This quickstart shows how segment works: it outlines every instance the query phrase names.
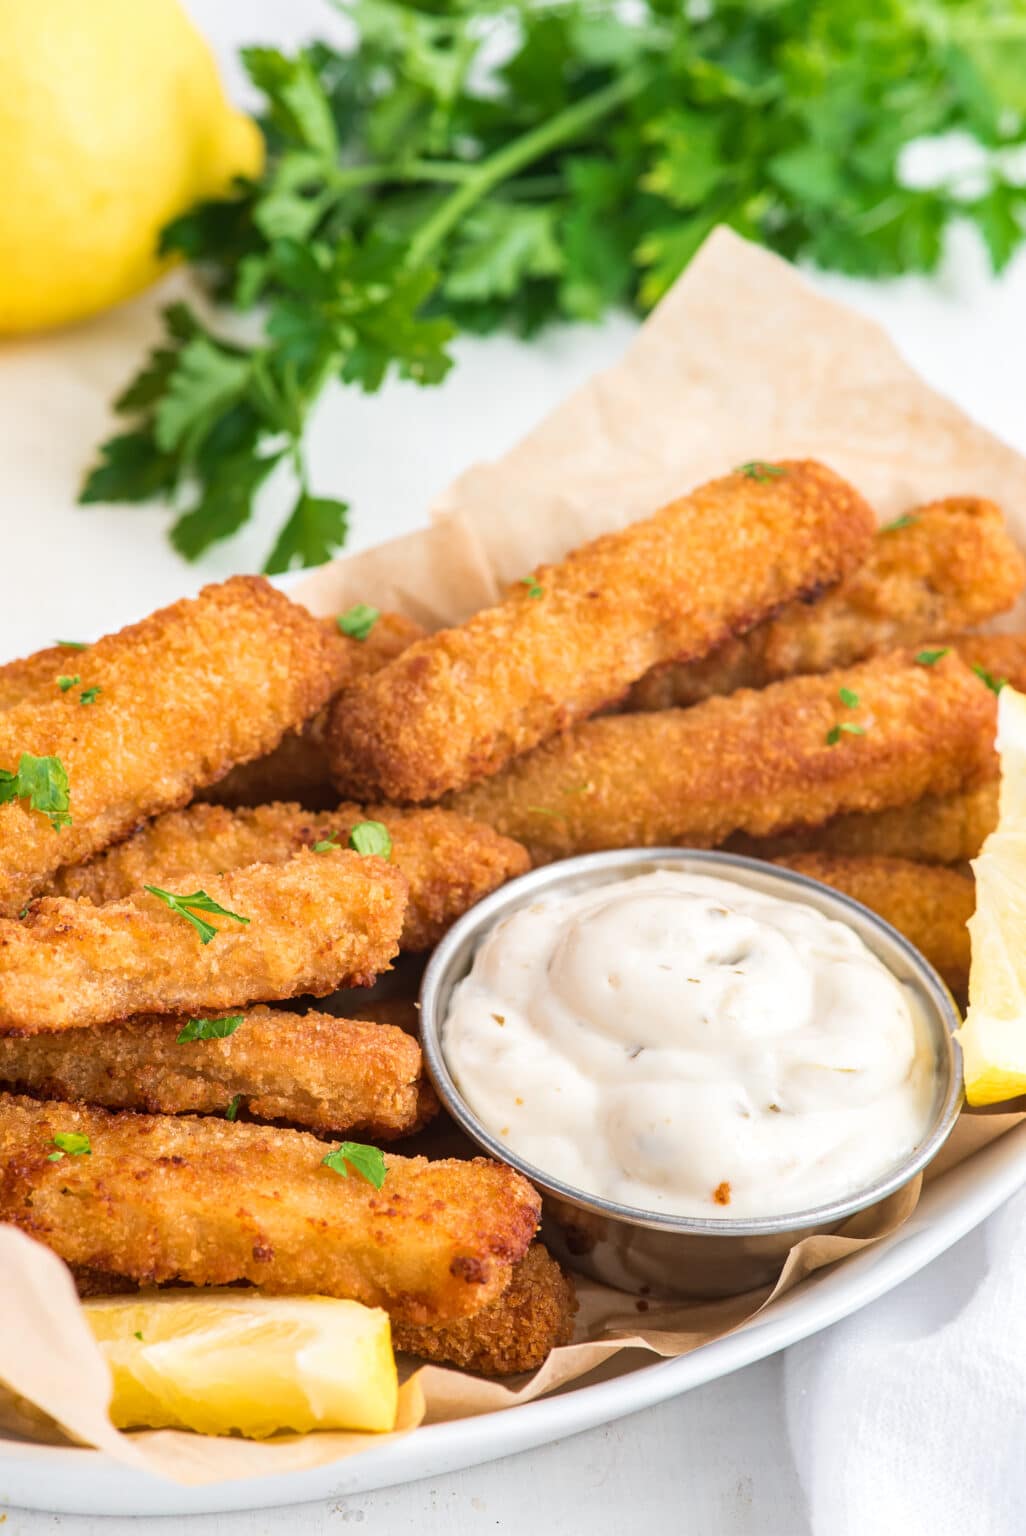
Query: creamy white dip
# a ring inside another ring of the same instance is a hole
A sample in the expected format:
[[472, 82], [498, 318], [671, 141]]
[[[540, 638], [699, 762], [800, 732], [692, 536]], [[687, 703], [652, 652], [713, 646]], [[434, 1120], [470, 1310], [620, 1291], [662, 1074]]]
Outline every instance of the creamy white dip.
[[469, 975], [455, 988], [442, 1036], [444, 1054], [462, 1095], [487, 1128], [539, 1170], [582, 1191], [637, 1208], [682, 1215], [770, 1217], [845, 1196], [872, 1182], [919, 1142], [934, 1094], [932, 1056], [923, 1020], [910, 993], [850, 928], [800, 901], [782, 899], [718, 878], [665, 870], [536, 900], [498, 923], [481, 944]]

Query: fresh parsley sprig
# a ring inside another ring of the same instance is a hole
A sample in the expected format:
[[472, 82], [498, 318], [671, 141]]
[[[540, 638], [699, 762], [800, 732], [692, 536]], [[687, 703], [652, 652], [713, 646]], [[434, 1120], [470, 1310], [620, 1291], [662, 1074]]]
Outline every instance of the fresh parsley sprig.
[[[304, 428], [329, 379], [374, 393], [389, 376], [434, 385], [447, 375], [453, 335], [509, 328], [528, 336], [552, 320], [594, 321], [618, 305], [646, 311], [661, 298], [717, 223], [819, 267], [877, 277], [936, 269], [951, 220], [973, 220], [1000, 270], [1023, 240], [1026, 190], [1005, 150], [1026, 140], [1026, 21], [1018, 0], [890, 0], [869, 9], [859, 0], [808, 5], [802, 0], [708, 0], [700, 6], [584, 0], [472, 5], [463, 0], [343, 0], [355, 34], [351, 53], [313, 43], [290, 55], [265, 46], [244, 49], [241, 60], [263, 101], [266, 168], [229, 198], [200, 204], [166, 227], [161, 246], [195, 266], [225, 309], [210, 323], [184, 303], [166, 310], [164, 337], [115, 405], [126, 426], [105, 444], [81, 492], [83, 502], [165, 500], [175, 508], [172, 543], [189, 560], [242, 528], [270, 477], [291, 481], [292, 509], [266, 561], [268, 572], [321, 562], [346, 540], [348, 505], [311, 489]], [[966, 132], [993, 153], [984, 171], [924, 188], [902, 176], [903, 151], [912, 138]], [[243, 342], [227, 311], [260, 308], [256, 337]]]
[[152, 885], [144, 885], [143, 889], [155, 896], [173, 911], [191, 924], [197, 931], [203, 944], [208, 944], [219, 932], [218, 928], [196, 914], [203, 912], [228, 918], [235, 922], [246, 925], [250, 924], [250, 919], [232, 912], [220, 905], [203, 890], [199, 890], [189, 895], [178, 895]]
[[194, 1018], [188, 1021], [176, 1037], [176, 1043], [181, 1043], [226, 1038], [232, 1035], [245, 1021], [244, 1014], [215, 1018]]
[[21, 753], [17, 771], [0, 769], [0, 805], [16, 799], [27, 799], [30, 808], [47, 816], [54, 830], [59, 833], [62, 827], [71, 825], [69, 780], [61, 760], [55, 756], [37, 757], [29, 753]]
[[350, 1167], [377, 1190], [381, 1189], [385, 1181], [387, 1170], [383, 1153], [379, 1149], [365, 1144], [345, 1141], [322, 1158], [322, 1164], [344, 1177], [348, 1177]]
[[378, 821], [366, 820], [353, 825], [349, 835], [349, 847], [360, 854], [367, 856], [374, 855], [388, 860], [392, 853], [392, 839], [386, 826]]

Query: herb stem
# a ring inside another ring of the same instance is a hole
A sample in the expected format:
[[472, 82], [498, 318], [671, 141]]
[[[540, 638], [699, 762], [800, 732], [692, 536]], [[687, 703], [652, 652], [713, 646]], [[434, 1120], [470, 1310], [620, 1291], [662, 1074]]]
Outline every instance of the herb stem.
[[331, 174], [331, 184], [337, 191], [373, 186], [389, 182], [417, 181], [445, 184], [463, 183], [472, 177], [478, 169], [477, 164], [458, 161], [413, 159], [402, 162], [389, 164], [369, 164], [339, 167]]
[[411, 242], [408, 258], [411, 267], [422, 265], [472, 207], [502, 182], [562, 144], [569, 142], [638, 93], [650, 79], [650, 69], [638, 67], [626, 72], [622, 77], [570, 106], [501, 148], [475, 167], [472, 173], [423, 224]]

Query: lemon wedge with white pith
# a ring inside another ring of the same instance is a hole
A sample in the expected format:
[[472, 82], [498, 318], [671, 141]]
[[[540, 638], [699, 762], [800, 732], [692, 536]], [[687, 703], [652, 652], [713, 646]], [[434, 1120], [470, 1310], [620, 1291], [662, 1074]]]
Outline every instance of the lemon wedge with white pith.
[[387, 1313], [355, 1302], [321, 1297], [269, 1297], [228, 1290], [212, 1290], [199, 1293], [167, 1293], [93, 1300], [84, 1304], [85, 1316], [113, 1375], [111, 1419], [118, 1428], [171, 1428], [263, 1438], [280, 1431], [303, 1432], [318, 1429], [389, 1431], [396, 1425], [398, 1382]]
[[976, 1106], [1000, 1103], [1026, 1093], [1026, 698], [1006, 685], [1000, 693], [998, 707], [998, 747], [1002, 772], [999, 823], [973, 864], [976, 881], [976, 911], [969, 924], [972, 949], [967, 1018], [957, 1037], [963, 1050], [967, 1102]]

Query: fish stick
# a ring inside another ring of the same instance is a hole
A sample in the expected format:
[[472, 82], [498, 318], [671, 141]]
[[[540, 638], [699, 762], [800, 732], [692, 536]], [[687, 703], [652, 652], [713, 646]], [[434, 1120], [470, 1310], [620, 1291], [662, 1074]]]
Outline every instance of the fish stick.
[[970, 953], [968, 922], [975, 908], [975, 883], [971, 876], [956, 870], [897, 858], [844, 856], [812, 852], [779, 859], [775, 862], [835, 888], [871, 909], [905, 936], [934, 967], [957, 998], [967, 993]]
[[573, 1281], [538, 1241], [515, 1267], [507, 1290], [487, 1307], [469, 1317], [433, 1329], [399, 1322], [393, 1328], [393, 1345], [397, 1350], [439, 1363], [452, 1365], [490, 1377], [506, 1376], [539, 1368], [553, 1348], [571, 1343], [578, 1304]]
[[[524, 1256], [537, 1227], [541, 1200], [530, 1184], [507, 1166], [489, 1161], [431, 1162], [385, 1154], [386, 1176], [380, 1192], [352, 1169], [345, 1178], [324, 1163], [326, 1143], [305, 1132], [203, 1118], [137, 1115], [0, 1094], [0, 1220], [11, 1222], [55, 1251], [66, 1263], [148, 1284], [178, 1281], [205, 1286], [247, 1281], [269, 1293], [334, 1296], [386, 1307], [400, 1321], [430, 1325], [451, 1321], [490, 1305], [508, 1285], [513, 1265]], [[55, 1135], [87, 1136], [90, 1152], [54, 1158]]]
[[836, 587], [812, 605], [791, 601], [778, 616], [731, 640], [704, 659], [662, 668], [641, 679], [630, 692], [626, 707], [638, 709], [682, 707], [744, 687], [761, 687], [790, 675], [828, 671], [853, 664], [873, 654], [910, 646], [976, 625], [1012, 607], [1026, 583], [1026, 562], [1009, 534], [1000, 509], [990, 501], [959, 496], [919, 507], [898, 523], [878, 530], [866, 561]]
[[414, 644], [381, 671], [359, 682], [332, 706], [327, 742], [338, 787], [355, 798], [428, 801], [500, 771], [511, 759], [622, 696], [634, 681], [660, 662], [701, 656], [795, 597], [810, 597], [843, 578], [864, 559], [872, 540], [873, 514], [855, 490], [821, 464], [805, 461], [785, 464], [756, 479], [740, 471], [709, 483], [644, 520], [590, 542], [518, 583], [500, 605]]
[[189, 801], [196, 787], [215, 781], [236, 763], [262, 755], [324, 704], [340, 675], [338, 649], [319, 622], [260, 578], [241, 577], [204, 589], [197, 599], [179, 602], [91, 646], [74, 663], [81, 683], [48, 699], [34, 694], [0, 713], [0, 770], [16, 773], [23, 756], [58, 759], [69, 784], [71, 824], [57, 827], [25, 797], [0, 803], [0, 915], [16, 914], [62, 865], [80, 861], [135, 828], [144, 818]]
[[419, 1044], [401, 1029], [311, 1012], [302, 1015], [282, 1010], [257, 1007], [215, 1018], [242, 1018], [226, 1037], [179, 1040], [189, 1017], [146, 1016], [75, 1030], [0, 1039], [0, 1081], [18, 1093], [156, 1114], [223, 1114], [233, 1100], [243, 1117], [268, 1121], [281, 1120], [324, 1134], [358, 1133], [382, 1141], [420, 1130], [438, 1103], [423, 1073]]
[[765, 837], [796, 825], [818, 824], [843, 811], [872, 811], [972, 785], [992, 771], [996, 699], [958, 658], [950, 655], [926, 667], [900, 651], [839, 672], [788, 679], [760, 691], [744, 690], [682, 710], [609, 716], [587, 722], [514, 762], [504, 773], [449, 798], [448, 805], [524, 842], [534, 862], [601, 849], [668, 844], [713, 847], [737, 831]]
[[[197, 798], [226, 806], [254, 806], [274, 801], [295, 801], [318, 810], [332, 807], [336, 800], [326, 744], [327, 710], [322, 708], [301, 730], [288, 732], [273, 753], [234, 768], [223, 780], [201, 791]], [[423, 626], [399, 613], [381, 613], [364, 641], [340, 635], [346, 656], [346, 670], [338, 691], [346, 689], [361, 677], [373, 674], [427, 632]], [[332, 633], [338, 633], [334, 619], [326, 621]], [[0, 704], [2, 708], [3, 680], [0, 668]]]
[[998, 688], [1007, 682], [1018, 691], [1026, 691], [1026, 633], [990, 635], [958, 635], [941, 643], [952, 647], [968, 665], [985, 673]]
[[182, 881], [179, 896], [202, 891], [238, 919], [200, 913], [218, 931], [207, 943], [188, 919], [148, 891], [100, 906], [53, 896], [37, 899], [23, 920], [0, 920], [0, 1034], [30, 1034], [103, 1023], [149, 1012], [197, 1014], [310, 993], [322, 996], [343, 985], [368, 985], [397, 953], [407, 891], [406, 877], [386, 861], [336, 849], [321, 856], [305, 849], [284, 864], [253, 864], [224, 876]]
[[878, 856], [904, 858], [927, 864], [957, 864], [974, 858], [998, 823], [999, 780], [994, 776], [978, 786], [949, 795], [928, 795], [913, 803], [866, 814], [841, 814], [816, 827], [800, 827], [769, 838], [753, 838], [737, 833], [723, 844], [730, 851], [767, 859], [785, 858], [811, 851], [840, 856]]
[[457, 917], [489, 892], [530, 867], [526, 850], [488, 827], [434, 808], [404, 812], [390, 807], [361, 807], [346, 803], [329, 813], [313, 814], [296, 805], [278, 804], [234, 810], [201, 804], [165, 814], [140, 829], [134, 836], [79, 866], [70, 866], [59, 872], [49, 888], [51, 894], [103, 903], [121, 900], [149, 884], [178, 888], [185, 878], [197, 881], [254, 863], [276, 864], [291, 858], [297, 851], [333, 840], [344, 847], [354, 824], [366, 820], [380, 820], [392, 838], [392, 861], [409, 881], [409, 897], [401, 940], [402, 949], [417, 951], [432, 947]]

